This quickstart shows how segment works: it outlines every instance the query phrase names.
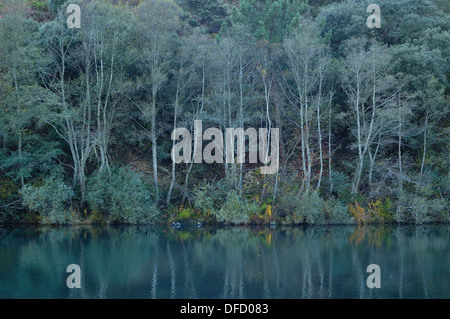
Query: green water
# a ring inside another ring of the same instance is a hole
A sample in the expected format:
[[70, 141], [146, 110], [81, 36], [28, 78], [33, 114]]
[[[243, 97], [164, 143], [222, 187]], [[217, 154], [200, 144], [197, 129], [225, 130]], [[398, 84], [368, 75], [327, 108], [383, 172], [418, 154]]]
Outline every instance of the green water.
[[[203, 228], [190, 230], [154, 229], [147, 227], [113, 227], [109, 228], [79, 227], [38, 228], [30, 227], [0, 228], [0, 298], [450, 298], [450, 225], [441, 226], [355, 227], [261, 228]], [[69, 264], [78, 264], [81, 269], [81, 289], [69, 289], [65, 282], [70, 274], [65, 271]], [[381, 288], [369, 289], [365, 282], [370, 274], [365, 271], [369, 264], [379, 264], [381, 271]]]

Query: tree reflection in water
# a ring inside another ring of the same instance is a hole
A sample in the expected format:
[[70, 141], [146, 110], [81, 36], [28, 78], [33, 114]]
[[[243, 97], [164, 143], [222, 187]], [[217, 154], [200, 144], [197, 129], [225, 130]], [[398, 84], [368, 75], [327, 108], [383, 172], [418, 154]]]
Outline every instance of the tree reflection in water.
[[[193, 230], [151, 229], [147, 227], [120, 227], [0, 228], [0, 298], [7, 298], [371, 298], [450, 298], [450, 270], [449, 225], [415, 227], [411, 226], [323, 227], [265, 229], [243, 228], [205, 228]], [[67, 277], [66, 266], [73, 263], [80, 265], [82, 272], [82, 289], [68, 289], [65, 283]], [[366, 285], [366, 267], [373, 262], [381, 267], [381, 289], [369, 289]]]

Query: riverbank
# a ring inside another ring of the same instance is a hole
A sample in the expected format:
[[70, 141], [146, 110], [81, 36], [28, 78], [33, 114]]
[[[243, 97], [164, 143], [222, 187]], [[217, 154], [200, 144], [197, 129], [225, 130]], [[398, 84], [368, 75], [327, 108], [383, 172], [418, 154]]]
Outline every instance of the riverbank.
[[53, 223], [47, 218], [39, 216], [29, 217], [24, 220], [0, 220], [0, 226], [88, 226], [141, 226], [164, 227], [169, 226], [175, 229], [192, 229], [204, 227], [238, 226], [247, 227], [270, 227], [272, 228], [286, 226], [298, 227], [311, 226], [371, 226], [422, 225], [450, 225], [450, 219], [439, 221], [431, 221], [419, 223], [412, 221], [406, 221], [400, 222], [392, 220], [384, 222], [379, 220], [368, 220], [358, 223], [354, 218], [350, 218], [347, 223], [330, 222], [320, 223], [294, 222], [279, 218], [267, 218], [261, 214], [254, 218], [249, 222], [243, 223], [220, 222], [211, 217], [206, 216], [202, 216], [194, 218], [187, 218], [174, 215], [168, 217], [166, 213], [159, 217], [149, 222], [128, 223], [121, 221], [113, 220], [109, 220], [105, 218], [98, 219], [90, 217], [82, 219], [72, 217], [67, 219], [66, 222]]
[[0, 214], [0, 223], [15, 224], [115, 225], [126, 224], [158, 224], [162, 225], [195, 224], [224, 225], [269, 225], [273, 224], [290, 225], [355, 225], [378, 224], [431, 224], [450, 223], [449, 207], [445, 199], [431, 199], [412, 193], [405, 194], [392, 200], [390, 197], [370, 199], [363, 196], [337, 198], [329, 195], [324, 197], [315, 192], [305, 194], [279, 193], [275, 201], [270, 197], [261, 200], [259, 196], [244, 196], [232, 190], [226, 193], [211, 192], [206, 189], [196, 188], [189, 205], [171, 205], [159, 208], [153, 203], [144, 202], [144, 194], [132, 198], [132, 191], [128, 192], [129, 196], [117, 196], [112, 193], [101, 200], [91, 200], [96, 194], [89, 194], [86, 203], [68, 202], [51, 200], [55, 195], [50, 188], [45, 188], [36, 195], [24, 194], [24, 202], [21, 210]]

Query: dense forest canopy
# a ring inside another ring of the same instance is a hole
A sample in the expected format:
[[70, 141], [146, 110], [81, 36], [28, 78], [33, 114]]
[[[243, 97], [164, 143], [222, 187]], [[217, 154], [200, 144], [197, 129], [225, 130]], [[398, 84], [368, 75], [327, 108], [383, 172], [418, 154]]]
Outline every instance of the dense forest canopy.
[[[366, 23], [370, 1], [356, 0], [333, 1], [281, 0], [95, 0], [88, 1], [38, 0], [0, 0], [0, 220], [5, 222], [82, 223], [144, 223], [162, 220], [192, 220], [241, 224], [274, 222], [320, 224], [411, 222], [449, 222], [450, 162], [449, 152], [450, 22], [448, 2], [427, 0], [377, 0], [381, 13], [381, 28], [369, 28]], [[183, 127], [193, 132], [195, 120], [202, 120], [203, 128], [278, 128], [280, 132], [279, 149], [280, 166], [277, 174], [261, 175], [257, 164], [250, 163], [174, 163], [171, 158], [173, 129]], [[71, 2], [81, 7], [81, 28], [68, 28], [66, 8]]]

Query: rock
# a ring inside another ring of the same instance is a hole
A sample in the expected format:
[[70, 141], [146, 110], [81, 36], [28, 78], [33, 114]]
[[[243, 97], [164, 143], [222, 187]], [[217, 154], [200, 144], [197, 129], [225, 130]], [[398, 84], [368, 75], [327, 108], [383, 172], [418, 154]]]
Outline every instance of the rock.
[[181, 223], [177, 222], [172, 222], [171, 226], [174, 228], [179, 229], [181, 227]]

